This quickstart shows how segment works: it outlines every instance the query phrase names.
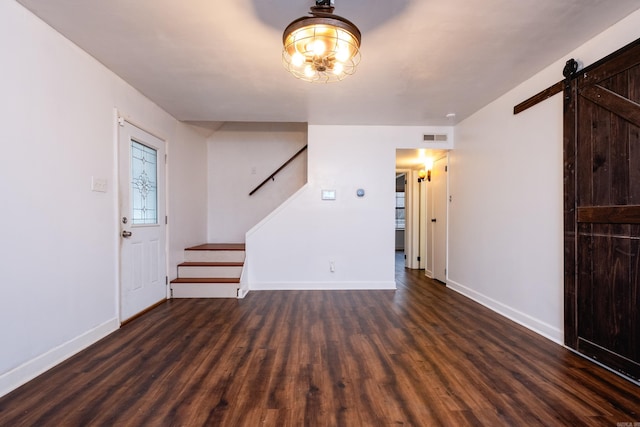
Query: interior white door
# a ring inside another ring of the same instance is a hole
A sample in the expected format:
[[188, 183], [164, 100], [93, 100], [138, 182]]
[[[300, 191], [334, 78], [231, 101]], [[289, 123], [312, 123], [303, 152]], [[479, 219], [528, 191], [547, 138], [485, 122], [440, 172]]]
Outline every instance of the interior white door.
[[447, 243], [446, 231], [447, 229], [447, 174], [448, 156], [434, 162], [432, 173], [433, 204], [432, 207], [433, 217], [431, 221], [432, 226], [433, 246], [433, 273], [436, 280], [446, 283], [446, 265]]
[[122, 119], [119, 124], [119, 177], [120, 269], [120, 320], [124, 321], [166, 298], [166, 266], [165, 183], [165, 142]]

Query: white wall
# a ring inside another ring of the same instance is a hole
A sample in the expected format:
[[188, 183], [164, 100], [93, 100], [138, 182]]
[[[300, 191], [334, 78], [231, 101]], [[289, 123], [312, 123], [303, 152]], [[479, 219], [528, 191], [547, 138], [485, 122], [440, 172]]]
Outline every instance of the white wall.
[[[179, 159], [181, 151], [196, 143], [197, 137], [186, 137], [187, 145], [176, 144], [177, 136], [189, 133], [170, 116], [81, 50], [14, 1], [2, 1], [0, 5], [0, 50], [2, 65], [0, 69], [0, 140], [2, 151], [0, 158], [0, 221], [0, 270], [2, 274], [2, 297], [0, 301], [0, 396], [105, 335], [118, 327], [118, 241], [115, 107], [136, 123], [168, 140], [170, 154]], [[91, 176], [108, 179], [107, 193], [90, 192]], [[173, 165], [170, 158], [170, 174], [181, 183], [180, 175], [192, 166], [179, 163]], [[205, 212], [183, 213], [181, 223], [204, 222]], [[171, 238], [182, 233], [180, 225], [171, 228]], [[188, 232], [192, 235], [204, 230], [201, 224]]]
[[245, 233], [307, 182], [307, 153], [304, 152], [277, 174], [274, 181], [269, 182], [250, 197], [249, 193], [307, 143], [307, 124], [293, 123], [226, 123], [209, 138], [208, 165], [208, 243], [240, 243], [245, 241]]
[[559, 60], [456, 126], [456, 149], [450, 154], [450, 193], [452, 197], [449, 222], [448, 285], [557, 342], [563, 342], [563, 195], [562, 98], [559, 94], [517, 115], [513, 115], [513, 106], [562, 79], [562, 70], [567, 59], [573, 58], [588, 65], [640, 37], [640, 10]]
[[184, 261], [184, 248], [204, 243], [207, 235], [207, 138], [212, 134], [211, 130], [177, 122], [175, 137], [171, 142], [168, 152], [169, 158], [168, 188], [169, 194], [168, 225], [170, 241], [169, 254], [169, 281], [177, 277], [177, 265]]
[[[308, 183], [282, 206], [247, 233], [247, 272], [250, 289], [354, 289], [395, 288], [394, 268], [395, 246], [395, 166], [396, 148], [423, 148], [422, 133], [452, 133], [450, 128], [410, 127], [309, 126]], [[336, 201], [321, 201], [322, 189], [336, 191]], [[356, 191], [359, 187], [366, 191], [364, 198], [357, 198]], [[330, 271], [330, 262], [335, 264], [335, 272]], [[447, 148], [451, 145], [441, 145], [433, 148]]]

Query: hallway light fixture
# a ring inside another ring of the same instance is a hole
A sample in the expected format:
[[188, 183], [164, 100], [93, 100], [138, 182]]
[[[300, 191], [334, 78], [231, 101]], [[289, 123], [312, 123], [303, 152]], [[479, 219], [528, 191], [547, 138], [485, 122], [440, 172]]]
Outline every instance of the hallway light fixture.
[[298, 79], [313, 82], [327, 83], [339, 81], [354, 73], [360, 61], [361, 32], [352, 22], [344, 18], [333, 14], [334, 6], [334, 0], [316, 0], [316, 5], [311, 7], [310, 15], [296, 19], [287, 26], [283, 34], [283, 50], [282, 57], [285, 68]]
[[429, 158], [427, 158], [424, 164], [424, 168], [419, 170], [418, 173], [418, 182], [421, 182], [426, 178], [429, 183], [431, 180], [431, 170], [433, 167], [433, 159]]

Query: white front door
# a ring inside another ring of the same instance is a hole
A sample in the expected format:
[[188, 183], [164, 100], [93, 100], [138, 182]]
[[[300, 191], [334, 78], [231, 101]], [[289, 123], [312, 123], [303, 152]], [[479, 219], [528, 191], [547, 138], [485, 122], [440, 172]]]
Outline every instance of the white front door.
[[119, 182], [120, 264], [120, 320], [124, 321], [166, 298], [166, 266], [165, 183], [165, 142], [121, 119], [119, 125]]
[[435, 161], [432, 171], [433, 205], [432, 233], [433, 239], [433, 275], [436, 280], [446, 283], [446, 272], [447, 238], [446, 234], [447, 226], [447, 172], [448, 156]]

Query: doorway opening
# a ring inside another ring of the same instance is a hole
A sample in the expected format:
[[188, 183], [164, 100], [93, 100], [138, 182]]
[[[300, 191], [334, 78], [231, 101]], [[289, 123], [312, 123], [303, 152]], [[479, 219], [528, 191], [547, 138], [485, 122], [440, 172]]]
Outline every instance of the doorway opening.
[[[404, 149], [396, 149], [396, 200], [403, 198], [404, 229], [400, 230], [396, 220], [396, 263], [399, 259], [400, 243], [404, 244], [402, 249], [405, 268], [424, 270], [425, 275], [446, 284], [447, 246], [448, 190], [448, 150]], [[396, 201], [396, 218], [400, 210]]]

